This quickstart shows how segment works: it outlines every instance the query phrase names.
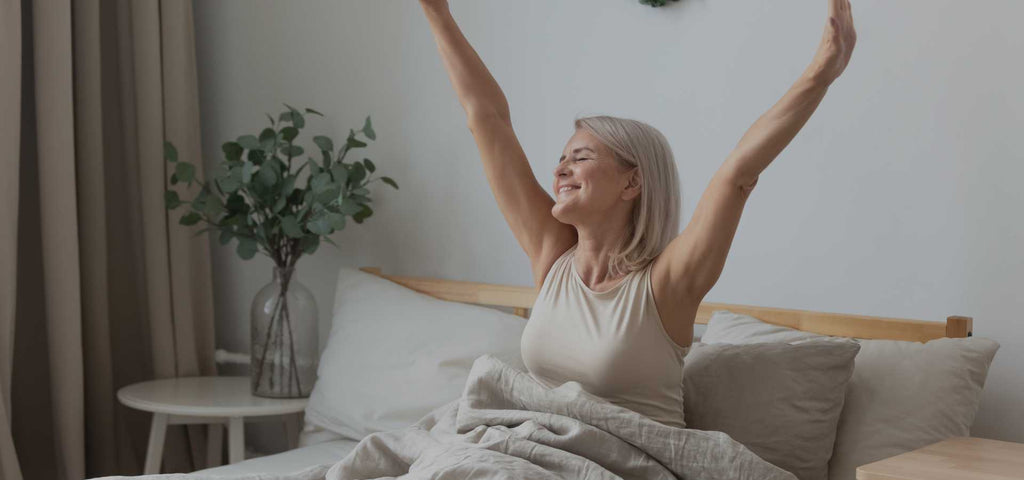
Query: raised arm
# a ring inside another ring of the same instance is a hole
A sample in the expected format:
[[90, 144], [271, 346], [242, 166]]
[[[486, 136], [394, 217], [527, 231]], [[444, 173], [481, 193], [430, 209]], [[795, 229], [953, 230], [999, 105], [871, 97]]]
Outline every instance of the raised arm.
[[507, 100], [497, 83], [462, 33], [451, 14], [446, 0], [420, 0], [451, 82], [466, 113], [468, 126], [474, 137], [481, 155], [486, 176], [500, 209], [518, 242], [530, 258], [535, 284], [540, 285], [555, 259], [576, 241], [576, 232], [572, 226], [560, 223], [549, 213], [555, 202], [537, 181], [513, 130]]
[[843, 71], [849, 62], [856, 39], [849, 0], [828, 0], [829, 18], [819, 47], [810, 65], [782, 98], [752, 125], [713, 177], [698, 203], [693, 216], [684, 231], [671, 242], [655, 262], [653, 276], [658, 285], [654, 294], [664, 299], [678, 298], [681, 294], [686, 301], [696, 305], [716, 283], [721, 273], [744, 206], [761, 173], [790, 142], [814, 112], [832, 83]]

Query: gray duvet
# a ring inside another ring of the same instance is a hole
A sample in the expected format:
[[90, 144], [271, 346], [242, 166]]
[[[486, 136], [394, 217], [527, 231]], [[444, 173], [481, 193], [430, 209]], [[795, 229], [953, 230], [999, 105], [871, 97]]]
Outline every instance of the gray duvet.
[[[365, 437], [351, 453], [334, 465], [323, 465], [285, 476], [255, 474], [233, 478], [253, 480], [435, 479], [495, 479], [721, 479], [796, 480], [793, 475], [765, 461], [724, 433], [670, 427], [585, 392], [575, 381], [549, 390], [525, 373], [487, 354], [476, 359], [461, 397], [437, 409], [406, 429], [376, 433]], [[211, 478], [198, 475], [172, 474], [133, 478], [190, 479]]]

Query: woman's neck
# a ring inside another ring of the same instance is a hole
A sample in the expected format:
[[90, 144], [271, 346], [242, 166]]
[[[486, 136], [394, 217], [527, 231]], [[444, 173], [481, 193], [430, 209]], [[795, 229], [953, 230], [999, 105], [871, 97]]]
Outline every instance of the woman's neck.
[[622, 276], [612, 276], [609, 266], [609, 262], [613, 254], [618, 252], [627, 233], [626, 225], [602, 225], [588, 228], [577, 225], [578, 241], [573, 261], [575, 268], [580, 277], [587, 286], [593, 290], [604, 290], [603, 286], [610, 284], [614, 286]]

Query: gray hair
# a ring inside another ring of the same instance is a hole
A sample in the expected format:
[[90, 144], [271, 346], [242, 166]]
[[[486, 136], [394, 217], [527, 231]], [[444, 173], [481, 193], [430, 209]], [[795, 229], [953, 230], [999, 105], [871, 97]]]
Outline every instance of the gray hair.
[[679, 232], [680, 192], [678, 173], [671, 149], [665, 136], [654, 127], [636, 120], [605, 116], [592, 116], [575, 119], [574, 124], [576, 129], [584, 129], [595, 136], [613, 151], [617, 160], [625, 167], [638, 167], [641, 186], [640, 198], [632, 210], [630, 230], [623, 239], [619, 251], [611, 256], [609, 268], [613, 275], [623, 275], [643, 268], [659, 254]]

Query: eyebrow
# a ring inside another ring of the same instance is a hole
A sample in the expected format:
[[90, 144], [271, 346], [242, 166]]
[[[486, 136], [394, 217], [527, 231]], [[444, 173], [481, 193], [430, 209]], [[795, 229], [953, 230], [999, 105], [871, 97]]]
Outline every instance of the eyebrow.
[[[583, 147], [579, 147], [572, 150], [572, 153], [575, 154], [584, 150], [588, 151], [591, 153], [596, 155], [596, 151], [595, 153], [591, 148], [585, 146]], [[563, 155], [559, 158], [559, 162], [563, 161], [566, 157], [567, 156]]]

